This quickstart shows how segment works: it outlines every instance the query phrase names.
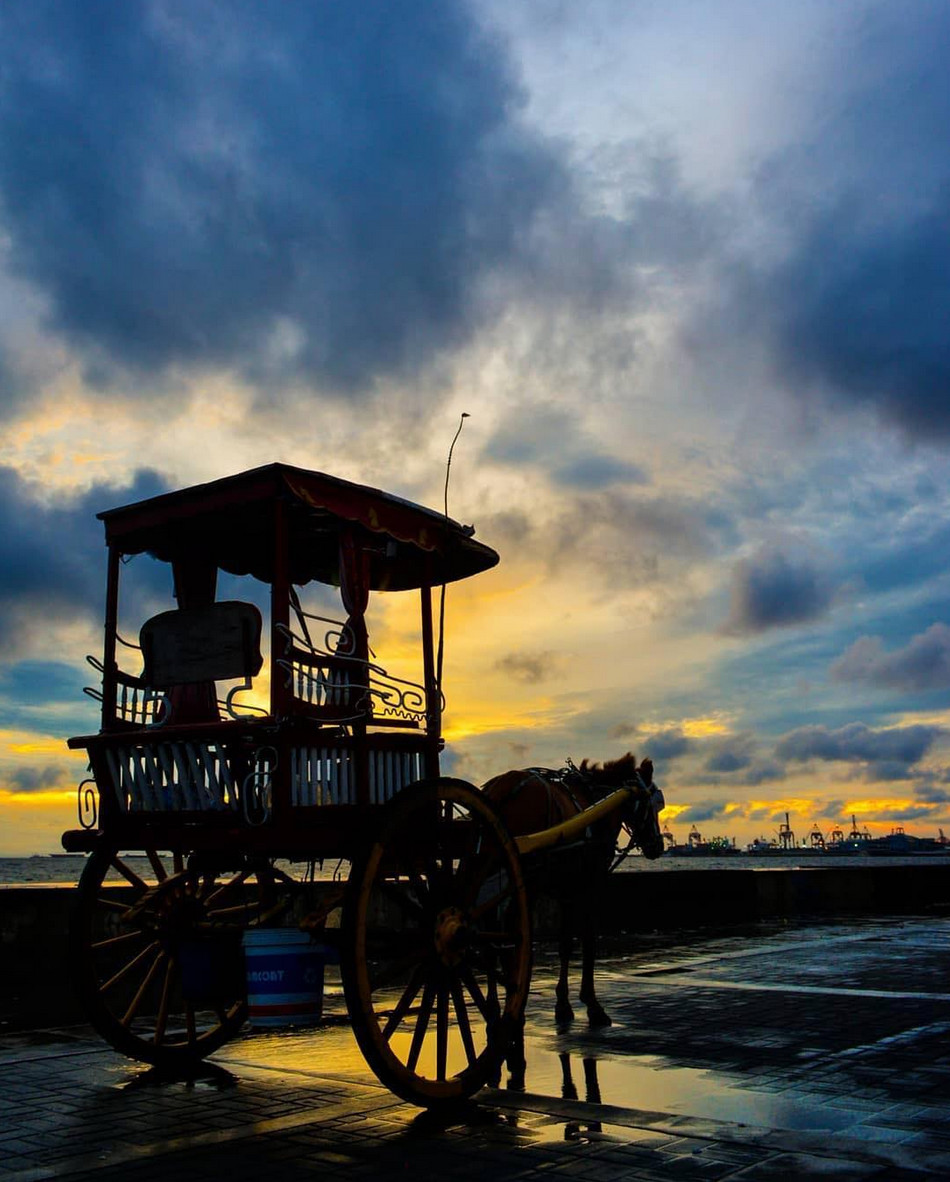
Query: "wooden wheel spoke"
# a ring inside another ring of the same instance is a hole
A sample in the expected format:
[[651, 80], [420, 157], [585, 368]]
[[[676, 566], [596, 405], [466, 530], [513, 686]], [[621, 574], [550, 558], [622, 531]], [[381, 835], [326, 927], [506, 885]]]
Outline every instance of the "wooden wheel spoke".
[[175, 963], [174, 959], [168, 957], [157, 1015], [153, 1041], [156, 1046], [162, 1043], [167, 1025], [171, 984]]
[[436, 1016], [436, 1078], [443, 1082], [446, 1077], [448, 1054], [449, 1002], [449, 993], [446, 985], [441, 985], [437, 991]]
[[117, 856], [112, 858], [111, 864], [114, 869], [134, 887], [138, 889], [141, 893], [145, 893], [148, 889], [146, 882], [120, 858]]
[[148, 989], [160, 968], [167, 958], [167, 954], [161, 950], [154, 959], [124, 1015], [120, 1020], [123, 1027], [129, 1026], [143, 1000]]
[[218, 908], [205, 910], [205, 915], [207, 919], [213, 922], [242, 915], [246, 917], [247, 923], [252, 923], [252, 916], [255, 920], [259, 912], [259, 904], [255, 901]]
[[470, 929], [470, 939], [480, 945], [488, 945], [495, 947], [502, 945], [509, 947], [514, 945], [515, 938], [512, 932], [498, 930]]
[[143, 929], [138, 929], [90, 943], [90, 949], [94, 951], [99, 951], [110, 947], [114, 947], [135, 940], [140, 940], [147, 937], [147, 933]]
[[481, 849], [462, 862], [457, 880], [459, 896], [465, 906], [470, 908], [475, 902], [479, 891], [492, 877], [505, 872], [495, 857], [490, 858]]
[[461, 987], [458, 981], [454, 980], [451, 987], [452, 997], [461, 1039], [468, 1063], [473, 1065], [477, 1058], [467, 1007]]
[[[199, 893], [199, 898], [203, 899], [206, 909], [210, 910], [211, 904], [236, 886], [242, 885], [253, 872], [252, 870], [245, 868], [228, 881], [211, 890], [210, 894]], [[214, 880], [208, 885], [209, 889], [215, 886]]]
[[410, 968], [414, 974], [420, 970], [426, 957], [426, 950], [420, 945], [404, 953], [404, 954], [394, 961], [383, 965], [378, 973], [370, 979], [370, 991], [374, 993], [391, 985], [398, 982]]
[[411, 1073], [415, 1071], [422, 1048], [432, 1009], [435, 991], [435, 987], [428, 982], [425, 986], [419, 1012], [413, 1034], [406, 1066]]
[[126, 913], [131, 909], [129, 903], [99, 895], [96, 900], [96, 905], [101, 908], [119, 913]]
[[506, 885], [487, 900], [473, 907], [470, 912], [470, 922], [476, 922], [507, 900], [513, 897], [514, 891], [514, 883], [509, 879]]
[[483, 1017], [487, 1021], [493, 1021], [497, 1016], [497, 996], [494, 1009], [486, 997], [470, 969], [466, 968], [460, 972], [460, 979], [469, 993]]
[[485, 970], [488, 984], [488, 1002], [494, 1017], [500, 1016], [501, 1010], [500, 1002], [498, 992], [498, 978], [492, 965], [488, 965]]
[[149, 955], [159, 947], [158, 941], [153, 940], [133, 958], [129, 961], [106, 981], [99, 986], [99, 993], [103, 994], [134, 971]]
[[423, 904], [421, 900], [413, 899], [404, 887], [414, 880], [410, 879], [406, 884], [384, 881], [379, 884], [380, 893], [387, 899], [393, 902], [412, 918], [417, 919], [423, 914]]
[[[155, 849], [147, 849], [146, 854], [156, 878], [159, 883], [163, 882], [168, 877], [166, 869], [162, 860]], [[176, 865], [175, 870], [180, 869]]]
[[444, 885], [446, 877], [445, 858], [442, 856], [441, 863], [438, 856], [430, 853], [425, 860], [425, 873], [430, 885], [430, 897], [433, 891], [439, 891]]
[[182, 873], [184, 868], [184, 857], [181, 851], [175, 851], [173, 854], [173, 870], [176, 875]]
[[382, 1031], [383, 1037], [388, 1041], [411, 1007], [422, 986], [424, 978], [424, 967], [420, 964], [415, 969], [410, 980], [394, 1008], [389, 1015]]

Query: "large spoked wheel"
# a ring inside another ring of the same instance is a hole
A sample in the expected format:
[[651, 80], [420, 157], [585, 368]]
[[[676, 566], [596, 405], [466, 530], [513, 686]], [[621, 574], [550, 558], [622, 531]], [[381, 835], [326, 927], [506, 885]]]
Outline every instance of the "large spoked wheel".
[[[214, 861], [201, 857], [145, 851], [152, 872], [135, 869], [106, 841], [93, 850], [81, 877], [70, 932], [72, 972], [89, 1021], [113, 1047], [132, 1058], [164, 1067], [180, 1068], [196, 1062], [222, 1045], [239, 1030], [247, 1014], [241, 937], [247, 928], [264, 923], [281, 909], [282, 874], [265, 859]], [[122, 885], [105, 881], [111, 869], [121, 875]]]
[[427, 1107], [468, 1098], [497, 1074], [511, 1039], [520, 1032], [530, 980], [531, 959], [530, 916], [517, 848], [495, 809], [477, 789], [459, 780], [441, 779], [407, 787], [387, 807], [377, 834], [353, 869], [343, 910], [344, 990], [355, 1035], [369, 1065], [383, 1084], [406, 1100]]

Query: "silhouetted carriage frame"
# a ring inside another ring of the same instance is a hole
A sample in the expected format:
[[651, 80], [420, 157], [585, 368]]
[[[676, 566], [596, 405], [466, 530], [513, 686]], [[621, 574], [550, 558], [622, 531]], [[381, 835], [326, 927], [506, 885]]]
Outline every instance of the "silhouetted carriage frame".
[[[433, 624], [433, 589], [493, 568], [499, 555], [450, 518], [384, 492], [311, 471], [275, 464], [101, 513], [108, 552], [103, 656], [89, 659], [101, 676], [101, 730], [68, 742], [88, 753], [91, 777], [80, 786], [80, 828], [62, 835], [65, 849], [91, 853], [79, 885], [71, 938], [72, 967], [89, 1018], [109, 1043], [133, 1058], [164, 1066], [185, 1066], [212, 1052], [240, 1029], [248, 1012], [240, 941], [249, 928], [293, 925], [298, 879], [280, 866], [340, 858], [351, 865], [347, 884], [305, 919], [317, 931], [333, 907], [343, 906], [339, 927], [321, 934], [339, 941], [345, 999], [357, 1040], [372, 1069], [393, 1092], [425, 1106], [469, 1096], [495, 1074], [522, 1016], [530, 978], [530, 924], [518, 849], [491, 806], [473, 785], [440, 776], [443, 705]], [[388, 675], [372, 654], [365, 621], [369, 596], [377, 592], [413, 592], [419, 597], [422, 679], [418, 686]], [[144, 622], [137, 646], [118, 634], [121, 572], [131, 556], [148, 554], [172, 567], [177, 606]], [[313, 581], [340, 588], [344, 620], [327, 620], [305, 613], [297, 589]], [[267, 622], [253, 602], [215, 601], [219, 572], [258, 579]], [[253, 705], [245, 693], [261, 673], [269, 683], [269, 706]], [[128, 853], [146, 854], [152, 874], [133, 869]]]
[[[90, 853], [80, 882], [70, 935], [73, 975], [90, 1021], [112, 1046], [135, 1059], [166, 1067], [188, 1067], [236, 1035], [248, 1015], [242, 945], [249, 930], [298, 926], [338, 943], [344, 994], [353, 1031], [369, 1066], [393, 1092], [424, 1107], [465, 1098], [493, 1079], [522, 1023], [531, 970], [530, 916], [520, 858], [584, 836], [587, 826], [630, 798], [624, 788], [558, 827], [513, 839], [491, 802], [473, 785], [440, 775], [443, 703], [433, 617], [433, 590], [493, 568], [499, 555], [450, 518], [392, 495], [320, 473], [274, 464], [102, 513], [108, 556], [103, 656], [89, 659], [101, 677], [101, 731], [69, 740], [70, 747], [87, 751], [91, 776], [79, 786], [80, 827], [62, 835], [65, 849]], [[389, 675], [370, 648], [366, 617], [370, 595], [411, 592], [419, 596], [422, 681], [417, 684]], [[128, 559], [145, 553], [172, 567], [176, 606], [143, 622], [137, 645], [118, 634], [121, 572]], [[349, 879], [301, 917], [302, 882], [286, 869], [328, 859], [349, 864]], [[304, 611], [298, 589], [312, 582], [338, 587], [345, 619], [328, 619]], [[216, 599], [219, 573], [255, 578], [268, 621], [254, 602]], [[260, 675], [270, 689], [268, 706], [246, 696]], [[129, 853], [145, 854], [152, 873], [143, 875], [129, 861]], [[340, 922], [324, 926], [339, 907]]]

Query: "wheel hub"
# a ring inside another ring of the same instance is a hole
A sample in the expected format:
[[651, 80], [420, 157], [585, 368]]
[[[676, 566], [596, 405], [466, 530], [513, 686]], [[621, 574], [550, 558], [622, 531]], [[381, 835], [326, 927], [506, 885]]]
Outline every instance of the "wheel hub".
[[470, 931], [466, 917], [459, 908], [452, 906], [442, 910], [436, 918], [435, 925], [434, 939], [436, 950], [442, 963], [448, 966], [454, 966], [460, 963], [469, 944]]

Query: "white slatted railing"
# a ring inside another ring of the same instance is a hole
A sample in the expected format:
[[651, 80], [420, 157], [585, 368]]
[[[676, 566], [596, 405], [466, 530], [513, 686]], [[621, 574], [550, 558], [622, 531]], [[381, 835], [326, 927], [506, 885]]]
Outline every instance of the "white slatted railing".
[[352, 804], [356, 802], [356, 791], [352, 755], [348, 749], [329, 746], [316, 747], [307, 746], [294, 748], [291, 754], [291, 801], [293, 806], [309, 806], [339, 804]]
[[411, 752], [371, 751], [369, 757], [369, 795], [371, 804], [383, 804], [392, 798], [396, 793], [409, 784], [423, 777], [423, 757], [421, 753]]
[[158, 744], [110, 747], [106, 753], [113, 789], [120, 807], [127, 812], [217, 811], [237, 808], [237, 795], [225, 751], [216, 745], [196, 742], [171, 742]]

